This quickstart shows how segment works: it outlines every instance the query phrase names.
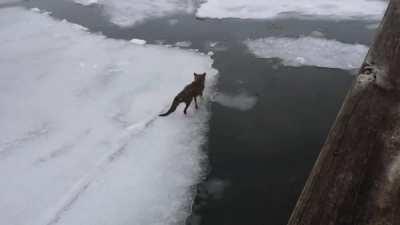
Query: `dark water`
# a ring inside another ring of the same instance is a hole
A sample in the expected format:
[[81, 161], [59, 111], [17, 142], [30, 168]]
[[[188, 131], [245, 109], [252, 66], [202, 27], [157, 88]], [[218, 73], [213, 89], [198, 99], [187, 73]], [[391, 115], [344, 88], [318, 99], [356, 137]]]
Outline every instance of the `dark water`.
[[[272, 36], [298, 37], [316, 30], [324, 33], [326, 37], [349, 43], [370, 44], [374, 32], [365, 28], [366, 23], [359, 21], [330, 22], [320, 21], [276, 20], [272, 21], [231, 19], [217, 20], [196, 20], [193, 15], [178, 15], [168, 18], [152, 20], [131, 28], [121, 28], [109, 23], [99, 7], [91, 6], [84, 7], [65, 1], [43, 0], [33, 0], [22, 3], [28, 7], [36, 7], [50, 11], [54, 17], [67, 20], [88, 27], [91, 32], [102, 33], [108, 37], [123, 39], [140, 38], [152, 43], [161, 40], [170, 45], [178, 41], [192, 41], [192, 47], [206, 53], [210, 50], [208, 43], [216, 40], [225, 48], [215, 51], [213, 67], [221, 73], [217, 89], [221, 92], [231, 94], [247, 93], [258, 97], [256, 106], [247, 111], [228, 108], [213, 102], [208, 144], [204, 147], [209, 157], [209, 169], [207, 178], [198, 187], [198, 192], [193, 209], [193, 215], [188, 219], [187, 224], [204, 225], [285, 225], [323, 143], [354, 77], [345, 71], [312, 67], [289, 67], [279, 66], [278, 60], [258, 59], [248, 52], [242, 42], [248, 38], [256, 38]], [[169, 25], [168, 19], [177, 19], [178, 23], [173, 26]]]

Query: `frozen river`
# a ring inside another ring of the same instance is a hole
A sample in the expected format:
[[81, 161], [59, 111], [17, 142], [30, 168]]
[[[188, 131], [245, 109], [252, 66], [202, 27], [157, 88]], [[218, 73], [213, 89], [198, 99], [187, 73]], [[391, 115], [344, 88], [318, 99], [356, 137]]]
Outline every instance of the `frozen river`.
[[[259, 225], [264, 224], [285, 225], [345, 95], [368, 49], [385, 6], [384, 2], [363, 0], [341, 1], [324, 0], [271, 3], [267, 1], [215, 0], [201, 3], [183, 0], [162, 0], [158, 1], [134, 0], [125, 1], [109, 0], [42, 0], [18, 1], [0, 0], [0, 68], [0, 122], [3, 128], [0, 137], [0, 224], [25, 225], [65, 224], [70, 225], [151, 225], [189, 224], [198, 225]], [[157, 114], [168, 106], [176, 93], [191, 80], [193, 72], [207, 72], [206, 96], [197, 112], [193, 109], [184, 117], [181, 108], [170, 117], [158, 119]]]

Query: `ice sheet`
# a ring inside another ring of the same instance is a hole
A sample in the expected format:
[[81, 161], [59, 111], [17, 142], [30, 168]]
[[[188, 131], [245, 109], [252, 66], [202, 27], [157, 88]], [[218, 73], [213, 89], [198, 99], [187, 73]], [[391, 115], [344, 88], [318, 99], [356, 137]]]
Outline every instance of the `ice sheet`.
[[176, 224], [183, 221], [190, 212], [193, 188], [201, 177], [204, 156], [200, 149], [204, 142], [209, 113], [204, 101], [197, 112], [192, 107], [185, 117], [180, 107], [174, 115], [160, 119], [157, 114], [166, 109], [176, 94], [193, 79], [193, 72], [207, 72], [206, 96], [215, 80], [216, 71], [211, 68], [212, 60], [207, 56], [195, 52], [150, 45], [139, 45], [124, 41], [108, 39], [99, 35], [90, 34], [81, 27], [65, 21], [57, 21], [45, 14], [17, 8], [0, 9], [0, 66], [2, 70], [0, 78], [0, 161], [0, 224], [25, 225], [47, 225], [54, 224], [77, 225]]
[[238, 18], [261, 19], [272, 19], [280, 17], [300, 17], [306, 19], [312, 19], [314, 18], [323, 19], [344, 20], [355, 19], [380, 20], [387, 5], [387, 1], [375, 0], [283, 0], [277, 1], [255, 0], [206, 0], [200, 7], [197, 12], [197, 17], [220, 18]]
[[263, 58], [280, 58], [283, 64], [289, 66], [299, 66], [306, 65], [331, 68], [338, 68], [348, 70], [359, 68], [367, 53], [369, 47], [358, 44], [348, 44], [333, 40], [323, 38], [311, 37], [289, 38], [285, 38], [269, 37], [269, 38], [250, 40], [246, 40], [245, 43], [249, 50], [258, 57]]
[[192, 13], [195, 9], [194, 0], [126, 0], [122, 1], [118, 0], [71, 0], [84, 5], [97, 4], [102, 6], [106, 14], [110, 16], [111, 22], [121, 26], [131, 26], [144, 21], [147, 19], [163, 17], [176, 14], [185, 13]]

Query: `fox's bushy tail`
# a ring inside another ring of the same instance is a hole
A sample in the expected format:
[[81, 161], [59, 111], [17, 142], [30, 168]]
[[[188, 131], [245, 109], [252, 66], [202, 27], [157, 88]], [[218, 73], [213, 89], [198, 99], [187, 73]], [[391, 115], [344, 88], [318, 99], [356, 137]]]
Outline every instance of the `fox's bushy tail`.
[[158, 115], [162, 117], [163, 117], [167, 116], [175, 111], [178, 106], [180, 102], [176, 99], [175, 98], [170, 108], [166, 113], [160, 114]]

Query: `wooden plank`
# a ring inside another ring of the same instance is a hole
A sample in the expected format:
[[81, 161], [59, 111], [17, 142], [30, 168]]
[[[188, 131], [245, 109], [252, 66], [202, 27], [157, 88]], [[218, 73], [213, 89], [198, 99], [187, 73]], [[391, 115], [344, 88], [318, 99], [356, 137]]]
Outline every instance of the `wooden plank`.
[[288, 225], [389, 225], [400, 224], [400, 0], [392, 0], [378, 31], [375, 41], [368, 54], [356, 80], [346, 99], [332, 128], [289, 221]]

